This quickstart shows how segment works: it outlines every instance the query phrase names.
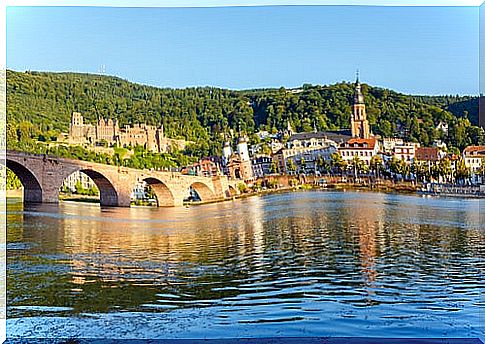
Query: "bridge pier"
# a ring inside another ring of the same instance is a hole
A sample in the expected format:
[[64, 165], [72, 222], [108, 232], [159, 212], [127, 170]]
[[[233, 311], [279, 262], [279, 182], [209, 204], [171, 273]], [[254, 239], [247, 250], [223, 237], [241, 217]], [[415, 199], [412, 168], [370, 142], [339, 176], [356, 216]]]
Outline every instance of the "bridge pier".
[[101, 197], [101, 193], [100, 196], [100, 205], [103, 206], [111, 206], [126, 207], [130, 207], [131, 199], [131, 190], [118, 190], [118, 194], [117, 197], [110, 197], [103, 199]]
[[193, 188], [199, 195], [203, 202], [223, 200], [231, 197], [237, 193], [232, 181], [228, 181], [226, 176], [205, 177], [199, 176], [189, 176], [174, 172], [169, 172], [150, 170], [140, 170], [123, 167], [107, 165], [91, 162], [12, 151], [7, 151], [7, 165], [20, 179], [24, 187], [24, 202], [29, 203], [59, 203], [59, 191], [65, 179], [73, 173], [78, 171], [86, 174], [94, 181], [100, 192], [100, 205], [105, 206], [129, 207], [131, 202], [131, 194], [137, 182], [145, 181], [152, 187], [156, 194], [159, 206], [165, 207], [176, 206], [182, 206], [184, 198], [188, 196], [189, 188]]
[[47, 191], [43, 191], [42, 196], [42, 203], [59, 203], [59, 192]]
[[229, 190], [229, 186], [227, 177], [225, 176], [214, 176], [216, 177], [212, 177], [212, 181], [214, 188], [214, 192], [217, 198], [224, 198], [231, 197]]

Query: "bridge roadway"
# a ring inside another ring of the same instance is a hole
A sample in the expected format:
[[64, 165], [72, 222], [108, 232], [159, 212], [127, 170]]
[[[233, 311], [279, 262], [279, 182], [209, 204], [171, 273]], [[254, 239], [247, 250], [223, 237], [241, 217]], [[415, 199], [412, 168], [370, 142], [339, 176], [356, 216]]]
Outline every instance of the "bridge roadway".
[[74, 172], [81, 171], [90, 177], [97, 186], [100, 192], [100, 205], [105, 206], [112, 206], [129, 207], [131, 194], [137, 182], [144, 181], [151, 186], [157, 197], [158, 206], [181, 206], [191, 186], [197, 192], [202, 201], [214, 201], [228, 199], [239, 193], [236, 184], [241, 182], [229, 180], [226, 176], [207, 177], [183, 175], [177, 172], [169, 172], [150, 170], [142, 170], [50, 156], [33, 154], [7, 150], [6, 159], [6, 164], [20, 179], [24, 187], [24, 203], [59, 203], [59, 191], [65, 179]]

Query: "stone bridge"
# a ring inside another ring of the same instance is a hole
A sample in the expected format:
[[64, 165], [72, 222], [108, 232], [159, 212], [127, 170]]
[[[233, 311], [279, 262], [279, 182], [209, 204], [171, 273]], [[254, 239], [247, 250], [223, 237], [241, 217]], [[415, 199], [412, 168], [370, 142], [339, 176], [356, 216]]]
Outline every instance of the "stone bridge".
[[31, 203], [57, 203], [59, 199], [59, 191], [64, 181], [68, 176], [77, 171], [83, 172], [91, 178], [97, 186], [100, 192], [100, 204], [104, 206], [115, 206], [130, 207], [131, 194], [137, 182], [144, 181], [151, 186], [157, 197], [158, 206], [170, 207], [183, 205], [184, 198], [188, 196], [190, 186], [196, 191], [203, 202], [223, 200], [231, 198], [239, 193], [236, 185], [241, 181], [231, 181], [225, 176], [206, 177], [183, 175], [177, 172], [171, 172], [148, 170], [141, 170], [70, 159], [12, 151], [7, 151], [6, 158], [6, 164], [20, 179], [24, 187], [24, 202]]

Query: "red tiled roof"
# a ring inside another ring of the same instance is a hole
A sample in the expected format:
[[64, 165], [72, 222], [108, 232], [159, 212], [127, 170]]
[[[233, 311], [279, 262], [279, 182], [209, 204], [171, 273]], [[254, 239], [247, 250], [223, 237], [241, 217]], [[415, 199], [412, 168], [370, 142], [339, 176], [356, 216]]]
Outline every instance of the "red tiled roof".
[[468, 146], [463, 150], [464, 155], [485, 155], [485, 146]]
[[367, 149], [374, 150], [375, 146], [376, 146], [377, 140], [374, 138], [370, 138], [366, 139], [362, 138], [352, 138], [345, 143], [341, 145], [341, 148], [351, 148], [356, 149], [354, 148]]
[[431, 161], [438, 161], [439, 159], [439, 152], [438, 148], [432, 147], [417, 147], [415, 156], [416, 160]]

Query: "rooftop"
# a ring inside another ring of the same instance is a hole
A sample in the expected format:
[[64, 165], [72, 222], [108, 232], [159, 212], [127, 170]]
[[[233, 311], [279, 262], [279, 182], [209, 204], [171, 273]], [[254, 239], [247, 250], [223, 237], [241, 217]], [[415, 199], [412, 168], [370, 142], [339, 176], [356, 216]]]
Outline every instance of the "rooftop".
[[481, 155], [485, 156], [485, 146], [467, 146], [463, 151], [464, 155]]
[[316, 139], [326, 139], [334, 141], [338, 143], [344, 142], [351, 138], [351, 134], [350, 129], [342, 129], [344, 130], [324, 131], [316, 132], [312, 132], [296, 133], [291, 136], [288, 141], [290, 142], [296, 140], [309, 140], [313, 138]]
[[416, 150], [415, 158], [418, 160], [435, 161], [439, 160], [439, 149], [435, 147], [418, 147]]
[[341, 148], [362, 148], [374, 150], [377, 143], [377, 140], [374, 138], [352, 138], [347, 141], [341, 145]]

